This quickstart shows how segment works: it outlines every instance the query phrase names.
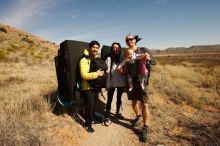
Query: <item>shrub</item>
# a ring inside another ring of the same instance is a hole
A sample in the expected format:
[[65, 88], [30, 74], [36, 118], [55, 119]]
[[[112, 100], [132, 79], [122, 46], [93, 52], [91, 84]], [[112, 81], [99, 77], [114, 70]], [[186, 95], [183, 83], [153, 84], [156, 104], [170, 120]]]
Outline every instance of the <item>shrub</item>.
[[31, 45], [35, 44], [34, 43], [34, 41], [26, 37], [24, 37], [23, 36], [22, 41], [29, 43]]
[[2, 50], [0, 50], [0, 60], [5, 60], [6, 58], [6, 53]]
[[0, 31], [6, 33], [7, 33], [7, 29], [3, 27], [0, 27]]

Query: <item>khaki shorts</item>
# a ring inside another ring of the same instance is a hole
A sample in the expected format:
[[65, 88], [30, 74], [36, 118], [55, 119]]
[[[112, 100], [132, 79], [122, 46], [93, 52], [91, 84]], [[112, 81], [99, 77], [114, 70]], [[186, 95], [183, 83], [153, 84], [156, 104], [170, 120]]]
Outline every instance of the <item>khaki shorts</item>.
[[149, 103], [149, 99], [148, 90], [146, 86], [145, 89], [145, 95], [143, 92], [141, 87], [140, 82], [137, 81], [133, 83], [133, 90], [129, 92], [128, 89], [128, 85], [126, 89], [128, 97], [128, 100], [137, 100], [143, 103]]

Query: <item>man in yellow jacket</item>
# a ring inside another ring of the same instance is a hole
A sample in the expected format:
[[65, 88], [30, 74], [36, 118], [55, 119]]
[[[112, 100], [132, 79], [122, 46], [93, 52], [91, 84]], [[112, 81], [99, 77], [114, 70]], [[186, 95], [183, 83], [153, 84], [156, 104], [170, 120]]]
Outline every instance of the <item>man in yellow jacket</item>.
[[80, 61], [80, 65], [79, 63], [80, 69], [80, 73], [82, 80], [82, 95], [85, 101], [85, 125], [88, 132], [93, 133], [94, 131], [94, 129], [92, 127], [93, 117], [95, 105], [95, 103], [98, 97], [98, 90], [94, 88], [89, 85], [88, 80], [92, 80], [98, 78], [99, 76], [103, 76], [104, 72], [105, 71], [98, 70], [95, 72], [90, 72], [90, 65], [91, 59], [95, 58], [97, 56], [100, 46], [99, 42], [95, 41], [91, 41], [89, 44], [89, 49], [85, 49], [84, 52], [84, 56]]

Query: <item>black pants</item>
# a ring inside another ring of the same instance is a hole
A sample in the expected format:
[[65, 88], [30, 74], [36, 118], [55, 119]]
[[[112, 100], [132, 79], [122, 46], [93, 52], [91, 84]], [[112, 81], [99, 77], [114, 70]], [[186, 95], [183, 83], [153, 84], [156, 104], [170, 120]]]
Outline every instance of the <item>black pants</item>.
[[[111, 106], [112, 101], [115, 89], [116, 88], [109, 88], [108, 91], [108, 96], [106, 108], [106, 118], [109, 118], [110, 114]], [[120, 107], [122, 103], [122, 100], [121, 99], [124, 87], [117, 87], [117, 96], [116, 109], [116, 113], [119, 113]]]
[[86, 90], [82, 91], [82, 95], [85, 101], [84, 100], [85, 104], [85, 125], [88, 126], [92, 125], [94, 112], [95, 112], [95, 108], [96, 102], [98, 98], [98, 91], [93, 89], [89, 90]]

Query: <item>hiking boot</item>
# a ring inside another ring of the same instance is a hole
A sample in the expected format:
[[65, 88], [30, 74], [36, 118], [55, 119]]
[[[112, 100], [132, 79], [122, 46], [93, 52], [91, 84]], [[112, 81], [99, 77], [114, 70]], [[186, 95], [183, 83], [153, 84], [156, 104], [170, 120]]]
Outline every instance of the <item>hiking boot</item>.
[[142, 135], [140, 137], [140, 141], [146, 143], [147, 139], [148, 130], [148, 126], [144, 126], [142, 130]]
[[86, 126], [86, 128], [87, 132], [92, 133], [94, 133], [95, 132], [92, 126], [90, 125], [91, 126]]
[[104, 122], [104, 123], [105, 126], [109, 126], [111, 124], [111, 120], [108, 118], [106, 118]]
[[139, 123], [143, 121], [143, 119], [141, 115], [138, 116], [131, 122], [131, 126], [134, 127], [139, 124]]
[[116, 113], [116, 117], [120, 119], [124, 119], [124, 115], [123, 117], [122, 113]]

